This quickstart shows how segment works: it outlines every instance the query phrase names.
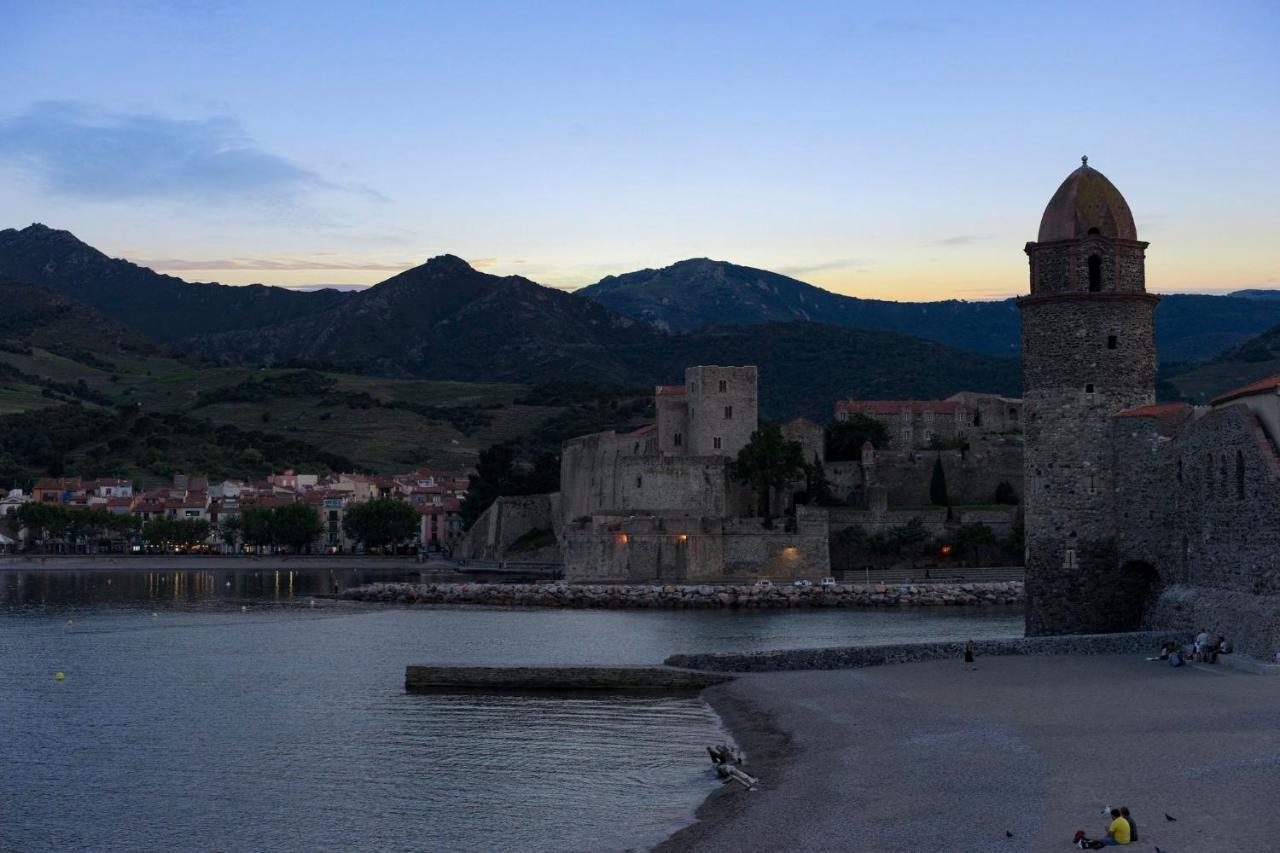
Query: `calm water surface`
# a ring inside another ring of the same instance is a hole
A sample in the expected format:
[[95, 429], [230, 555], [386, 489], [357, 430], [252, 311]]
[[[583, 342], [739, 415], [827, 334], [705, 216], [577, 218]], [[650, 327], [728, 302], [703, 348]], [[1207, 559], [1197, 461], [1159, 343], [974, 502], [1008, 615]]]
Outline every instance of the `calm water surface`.
[[367, 606], [311, 599], [333, 583], [327, 572], [224, 572], [0, 573], [0, 850], [439, 851], [603, 851], [647, 848], [691, 820], [693, 811], [715, 784], [702, 747], [727, 738], [713, 712], [698, 698], [411, 696], [403, 692], [403, 668], [410, 663], [657, 663], [673, 652], [786, 648], [921, 639], [1020, 635], [1021, 613], [1011, 610], [712, 612], [458, 609]]

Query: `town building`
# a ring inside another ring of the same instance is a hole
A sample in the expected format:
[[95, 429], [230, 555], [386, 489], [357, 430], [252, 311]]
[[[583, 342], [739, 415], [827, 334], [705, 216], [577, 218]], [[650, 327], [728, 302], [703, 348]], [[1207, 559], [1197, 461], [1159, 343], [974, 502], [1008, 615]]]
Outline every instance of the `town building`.
[[1147, 243], [1139, 240], [1129, 205], [1112, 183], [1085, 162], [1063, 182], [1044, 211], [1037, 240], [1027, 245], [1032, 290], [1022, 298], [1026, 506], [1027, 632], [1032, 635], [1119, 631], [1143, 626], [1170, 627], [1227, 635], [1238, 650], [1271, 661], [1280, 650], [1280, 428], [1280, 374], [1223, 394], [1206, 407], [1155, 403], [1154, 310], [1159, 297], [1146, 292], [1144, 261]]

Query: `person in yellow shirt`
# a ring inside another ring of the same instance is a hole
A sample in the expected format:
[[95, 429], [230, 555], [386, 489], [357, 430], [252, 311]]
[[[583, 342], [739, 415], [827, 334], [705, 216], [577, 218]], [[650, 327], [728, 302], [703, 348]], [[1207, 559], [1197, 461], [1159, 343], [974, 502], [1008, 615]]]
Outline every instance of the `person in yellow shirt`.
[[1107, 835], [1103, 842], [1106, 846], [1117, 845], [1128, 845], [1131, 840], [1131, 828], [1127, 820], [1118, 808], [1112, 808], [1110, 812], [1112, 820], [1107, 831]]
[[1105, 838], [1093, 840], [1086, 838], [1083, 831], [1078, 831], [1072, 842], [1079, 848], [1084, 849], [1100, 849], [1106, 846], [1126, 846], [1130, 844], [1132, 834], [1131, 825], [1118, 808], [1111, 808], [1110, 813], [1112, 820], [1106, 832]]

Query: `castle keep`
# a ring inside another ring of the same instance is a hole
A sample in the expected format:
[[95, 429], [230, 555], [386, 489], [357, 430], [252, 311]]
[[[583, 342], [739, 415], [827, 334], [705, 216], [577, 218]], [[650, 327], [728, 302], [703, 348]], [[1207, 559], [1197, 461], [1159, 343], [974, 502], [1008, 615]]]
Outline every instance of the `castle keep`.
[[1208, 407], [1155, 403], [1154, 295], [1145, 293], [1144, 254], [1129, 207], [1117, 189], [1085, 161], [1056, 191], [1043, 215], [1037, 241], [1025, 245], [1030, 264], [1031, 293], [1019, 300], [1023, 337], [1027, 602], [1026, 625], [1028, 635], [1121, 631], [1145, 625], [1208, 629], [1234, 638], [1238, 650], [1270, 659], [1280, 647], [1280, 454], [1279, 375], [1220, 396]]

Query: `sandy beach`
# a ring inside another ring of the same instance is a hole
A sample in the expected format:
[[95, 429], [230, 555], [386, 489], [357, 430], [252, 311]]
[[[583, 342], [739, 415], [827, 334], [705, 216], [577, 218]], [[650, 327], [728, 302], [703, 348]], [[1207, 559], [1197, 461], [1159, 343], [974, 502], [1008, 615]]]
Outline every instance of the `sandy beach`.
[[751, 674], [704, 692], [748, 754], [747, 770], [763, 780], [756, 792], [731, 785], [718, 791], [699, 809], [699, 821], [656, 848], [661, 851], [1066, 851], [1077, 828], [1101, 836], [1106, 805], [1130, 807], [1141, 839], [1129, 849], [1171, 853], [1275, 850], [1280, 831], [1276, 792], [1280, 787], [1280, 678], [1245, 674], [1220, 666], [1193, 665], [1179, 669], [1128, 655], [1092, 657], [1008, 657], [979, 659], [976, 671], [963, 672], [960, 661], [937, 661], [855, 670]]

